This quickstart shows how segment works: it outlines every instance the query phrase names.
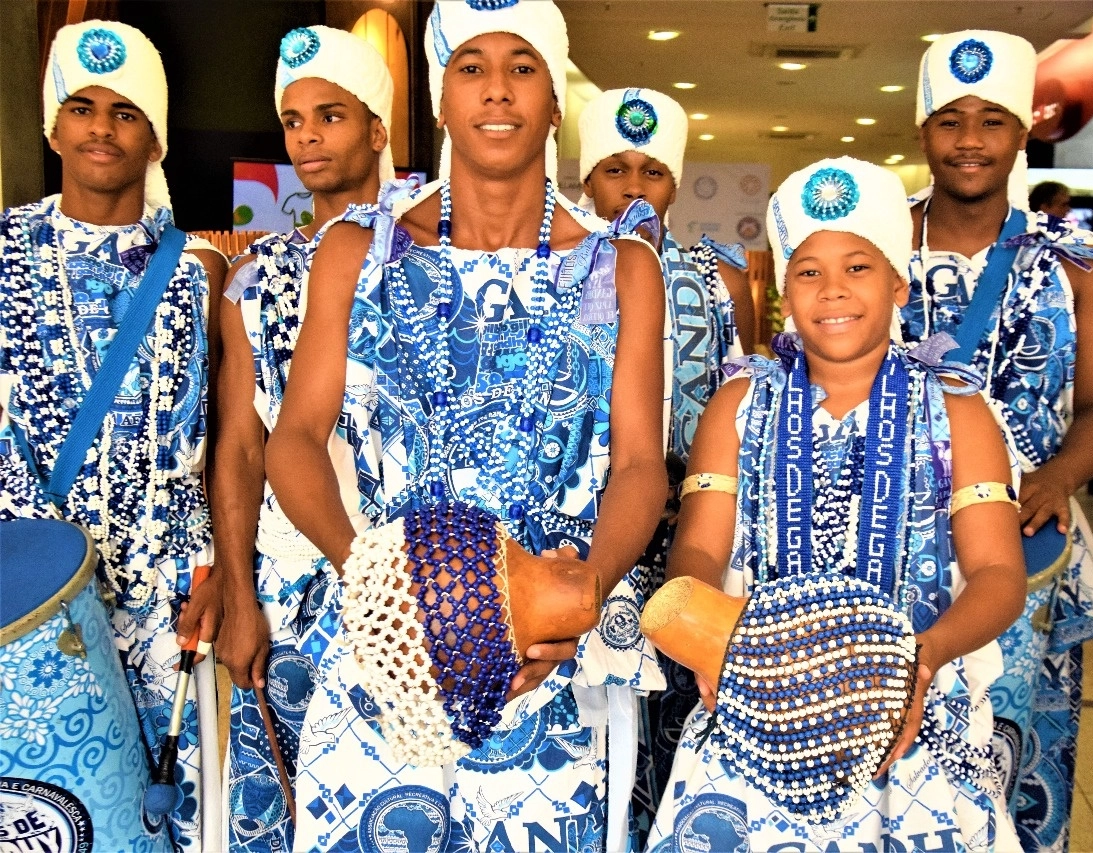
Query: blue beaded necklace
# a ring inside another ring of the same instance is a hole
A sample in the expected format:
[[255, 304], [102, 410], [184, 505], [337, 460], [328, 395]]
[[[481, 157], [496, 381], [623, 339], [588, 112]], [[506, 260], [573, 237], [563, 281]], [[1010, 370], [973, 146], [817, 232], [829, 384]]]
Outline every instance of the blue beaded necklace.
[[[437, 502], [453, 498], [445, 452], [452, 435], [463, 435], [470, 455], [487, 461], [480, 466], [475, 485], [482, 503], [495, 504], [501, 499], [500, 513], [516, 538], [520, 538], [528, 511], [535, 513], [535, 507], [529, 507], [529, 481], [533, 467], [532, 450], [550, 394], [550, 372], [563, 341], [566, 322], [576, 303], [575, 288], [560, 296], [557, 310], [547, 311], [547, 295], [551, 282], [549, 266], [552, 223], [556, 204], [553, 183], [548, 179], [545, 183], [544, 215], [539, 230], [526, 336], [525, 369], [519, 393], [512, 399], [515, 427], [510, 442], [473, 432], [477, 412], [473, 405], [461, 405], [451, 383], [455, 375], [450, 348], [454, 307], [454, 268], [452, 258], [452, 208], [449, 180], [440, 184], [440, 218], [437, 229], [439, 248], [439, 283], [424, 306], [418, 308], [401, 264], [392, 265], [390, 272], [393, 308], [409, 321], [413, 346], [419, 358], [404, 361], [414, 387], [432, 389], [426, 399], [428, 411], [421, 414], [419, 424], [427, 441], [425, 479], [426, 501]], [[413, 484], [391, 502], [397, 507], [408, 500], [421, 504], [421, 496], [412, 493]], [[508, 486], [504, 494], [497, 495], [498, 482]], [[426, 322], [435, 316], [435, 331], [430, 331]], [[515, 267], [509, 288], [515, 284]]]
[[[870, 391], [861, 502], [859, 509], [856, 577], [889, 594], [895, 594], [896, 572], [903, 550], [898, 539], [902, 509], [901, 483], [905, 466], [909, 403], [909, 376], [898, 353], [891, 346]], [[778, 575], [811, 573], [813, 569], [812, 550], [814, 441], [812, 423], [813, 405], [804, 352], [796, 353], [779, 409], [775, 481], [778, 527]], [[826, 572], [829, 566], [819, 566], [819, 572]]]

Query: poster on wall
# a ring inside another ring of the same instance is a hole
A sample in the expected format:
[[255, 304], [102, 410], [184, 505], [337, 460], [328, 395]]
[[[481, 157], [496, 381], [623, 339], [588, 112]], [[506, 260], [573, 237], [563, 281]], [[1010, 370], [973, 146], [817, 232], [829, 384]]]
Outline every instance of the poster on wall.
[[768, 246], [765, 231], [765, 216], [770, 184], [770, 165], [758, 163], [710, 163], [692, 162], [685, 164], [676, 200], [669, 213], [669, 227], [676, 239], [683, 245], [694, 245], [704, 234], [721, 243], [742, 243], [748, 250], [766, 250]]
[[[233, 231], [258, 231], [286, 233], [311, 223], [313, 216], [312, 194], [306, 189], [290, 164], [257, 161], [235, 160], [233, 164]], [[414, 176], [420, 184], [425, 184], [426, 174], [421, 171], [395, 170], [398, 178]]]

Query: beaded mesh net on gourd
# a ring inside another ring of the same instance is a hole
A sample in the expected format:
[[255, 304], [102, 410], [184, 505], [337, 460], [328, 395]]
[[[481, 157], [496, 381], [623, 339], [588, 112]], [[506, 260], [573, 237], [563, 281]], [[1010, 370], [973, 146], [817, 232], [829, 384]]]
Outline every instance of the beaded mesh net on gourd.
[[379, 705], [384, 736], [397, 759], [419, 766], [435, 766], [456, 760], [482, 744], [499, 721], [508, 686], [520, 665], [508, 605], [505, 529], [494, 515], [458, 501], [420, 508], [399, 521], [366, 532], [356, 539], [344, 568], [345, 599], [343, 619], [347, 637], [359, 665], [361, 685]]
[[717, 698], [718, 722], [711, 736], [711, 744], [774, 803], [815, 825], [835, 820], [858, 798], [897, 742], [912, 701], [917, 668], [914, 633], [906, 617], [895, 609], [890, 599], [865, 582], [846, 576], [807, 578], [791, 576], [757, 586], [734, 630], [724, 660]]

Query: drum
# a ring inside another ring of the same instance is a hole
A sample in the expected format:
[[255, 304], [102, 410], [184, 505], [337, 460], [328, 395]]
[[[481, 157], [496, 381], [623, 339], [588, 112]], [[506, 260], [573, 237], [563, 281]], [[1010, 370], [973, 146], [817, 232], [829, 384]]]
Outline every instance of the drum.
[[[1069, 567], [1072, 548], [1072, 535], [1060, 533], [1057, 528], [1058, 518], [1052, 517], [1030, 537], [1021, 536], [1027, 574], [1027, 590], [1030, 595], [1048, 587], [1053, 587]], [[1048, 602], [1037, 608], [1032, 618], [1033, 628], [1044, 633], [1049, 633], [1053, 625], [1051, 605], [1055, 597], [1051, 595]]]
[[838, 820], [867, 786], [898, 741], [913, 698], [917, 668], [914, 633], [908, 620], [875, 587], [851, 577], [788, 577], [758, 585], [748, 599], [734, 598], [691, 577], [680, 577], [668, 582], [648, 603], [642, 617], [641, 629], [659, 650], [703, 677], [717, 691], [715, 720], [709, 741], [715, 752], [768, 797], [773, 804], [815, 825]]
[[597, 626], [602, 602], [597, 575], [575, 561], [534, 557], [509, 538], [504, 526], [490, 513], [459, 501], [423, 507], [400, 520], [358, 535], [344, 569], [343, 624], [359, 668], [362, 687], [378, 705], [385, 740], [398, 760], [419, 766], [439, 766], [456, 760], [484, 743], [500, 719], [509, 686], [530, 644], [575, 638]]
[[69, 522], [45, 519], [22, 519], [0, 523], [0, 693], [4, 705], [0, 722], [0, 849], [47, 851], [170, 851], [167, 833], [147, 824], [142, 814], [142, 798], [151, 778], [134, 707], [95, 577], [96, 551], [87, 531]]

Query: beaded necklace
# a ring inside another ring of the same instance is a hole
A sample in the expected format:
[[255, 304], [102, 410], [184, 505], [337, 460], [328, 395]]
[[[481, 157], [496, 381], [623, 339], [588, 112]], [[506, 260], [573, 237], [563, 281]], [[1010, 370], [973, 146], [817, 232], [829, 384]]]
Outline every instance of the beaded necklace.
[[[896, 570], [902, 556], [898, 536], [900, 517], [898, 495], [905, 466], [909, 387], [909, 376], [900, 358], [891, 346], [870, 390], [869, 417], [865, 438], [864, 471], [858, 522], [857, 577], [892, 595], [896, 590]], [[812, 547], [814, 439], [812, 425], [812, 400], [804, 351], [798, 351], [788, 377], [778, 417], [778, 445], [775, 469], [778, 530], [778, 574], [807, 574], [813, 571]]]
[[[424, 424], [428, 446], [425, 477], [428, 500], [435, 503], [450, 498], [445, 449], [452, 435], [463, 434], [472, 457], [487, 460], [479, 466], [476, 482], [479, 500], [485, 505], [498, 505], [514, 537], [520, 540], [528, 513], [537, 514], [537, 505], [529, 505], [529, 480], [534, 460], [531, 451], [543, 424], [541, 415], [549, 399], [551, 387], [549, 374], [565, 336], [565, 328], [577, 304], [578, 287], [559, 294], [556, 309], [548, 312], [546, 295], [550, 287], [550, 238], [555, 205], [554, 185], [548, 178], [545, 183], [544, 215], [539, 229], [532, 294], [528, 304], [524, 379], [511, 404], [516, 428], [505, 435], [473, 433], [476, 412], [472, 400], [458, 401], [452, 385], [455, 370], [451, 360], [450, 338], [453, 313], [452, 208], [449, 180], [440, 184], [440, 219], [438, 223], [440, 281], [425, 306], [418, 309], [401, 263], [390, 266], [392, 301], [397, 313], [409, 319], [412, 345], [419, 358], [405, 362], [413, 387], [433, 389], [426, 397], [430, 410]], [[397, 506], [409, 500], [420, 504], [420, 497], [410, 493], [410, 485], [391, 502]], [[432, 315], [436, 317], [436, 332], [431, 334], [426, 324]], [[508, 287], [514, 287], [517, 270], [514, 266]], [[498, 482], [508, 485], [503, 494], [497, 495]]]
[[[99, 548], [109, 584], [130, 609], [143, 607], [156, 589], [156, 559], [163, 550], [172, 506], [171, 493], [166, 487], [173, 460], [166, 434], [171, 430], [175, 398], [186, 378], [182, 360], [194, 351], [194, 333], [190, 327], [196, 300], [188, 276], [176, 273], [155, 315], [150, 336], [153, 356], [149, 360], [148, 402], [138, 429], [119, 432], [116, 411], [106, 417], [96, 447], [82, 468], [67, 501], [70, 515], [85, 522]], [[20, 375], [16, 406], [28, 415], [23, 425], [38, 462], [55, 460], [78, 406], [90, 386], [96, 369], [81, 338], [62, 233], [80, 229], [82, 224], [66, 220], [55, 203], [36, 238], [31, 217], [22, 211], [9, 213], [9, 224], [20, 233], [16, 249], [25, 259], [20, 266], [5, 257], [5, 272], [14, 272], [10, 281], [14, 292], [4, 336], [21, 344], [12, 348], [12, 368]], [[92, 229], [92, 237], [113, 240], [122, 229]], [[26, 267], [33, 267], [33, 279], [27, 282]], [[142, 549], [145, 559], [132, 559]], [[13, 249], [5, 234], [5, 250]], [[157, 217], [153, 229], [164, 225]]]

